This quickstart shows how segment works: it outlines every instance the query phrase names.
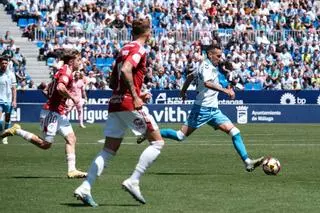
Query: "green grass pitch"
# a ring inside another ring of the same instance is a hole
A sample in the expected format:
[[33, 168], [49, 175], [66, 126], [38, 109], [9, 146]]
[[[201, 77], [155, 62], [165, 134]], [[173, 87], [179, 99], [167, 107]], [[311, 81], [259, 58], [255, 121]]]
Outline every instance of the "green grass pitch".
[[[135, 144], [135, 138], [132, 134], [128, 133], [117, 155], [95, 184], [92, 193], [96, 202], [101, 205], [97, 208], [86, 207], [72, 196], [75, 189], [82, 181], [66, 179], [66, 165], [64, 151], [64, 142], [60, 136], [56, 137], [56, 142], [50, 150], [43, 151], [16, 136], [9, 138], [9, 145], [0, 145], [0, 213], [38, 213], [125, 212], [146, 212], [155, 213], [166, 212], [189, 213], [208, 212], [221, 213], [228, 212], [232, 213], [281, 212], [299, 213], [304, 212], [319, 212], [320, 206], [320, 171], [319, 167], [320, 153], [320, 124], [309, 125], [295, 124], [252, 124], [238, 126], [242, 133], [249, 155], [255, 157], [271, 155], [279, 159], [282, 165], [282, 169], [278, 176], [266, 176], [260, 167], [252, 173], [246, 172], [242, 163], [234, 149], [230, 137], [207, 126], [201, 128], [197, 131], [183, 143], [167, 140], [167, 145], [158, 159], [143, 177], [141, 183], [141, 190], [147, 201], [147, 205], [140, 205], [121, 189], [121, 182], [131, 174], [141, 152], [146, 147], [147, 143], [139, 145]], [[91, 124], [85, 129], [81, 129], [74, 125], [78, 140], [77, 153], [77, 167], [86, 170], [103, 145], [96, 141], [103, 139], [102, 124]], [[21, 124], [26, 129], [39, 134], [39, 128], [37, 124]], [[179, 124], [161, 124], [160, 127], [167, 127], [180, 128]]]

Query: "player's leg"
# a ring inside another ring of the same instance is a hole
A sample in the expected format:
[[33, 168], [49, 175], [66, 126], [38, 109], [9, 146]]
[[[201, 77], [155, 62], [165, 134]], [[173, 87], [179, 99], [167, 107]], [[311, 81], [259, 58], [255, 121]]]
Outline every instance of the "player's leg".
[[[3, 111], [3, 107], [1, 103], [0, 106], [0, 132], [2, 133], [4, 129], [4, 116], [5, 118]], [[7, 137], [3, 138], [2, 137], [2, 142], [3, 144], [7, 144], [8, 143], [7, 141]]]
[[76, 143], [76, 137], [71, 125], [67, 117], [63, 115], [64, 116], [58, 116], [58, 128], [60, 132], [63, 136], [65, 140], [65, 148], [66, 158], [68, 169], [67, 177], [70, 178], [83, 178], [87, 176], [87, 173], [85, 172], [80, 171], [76, 169], [76, 153], [75, 149]]
[[79, 123], [80, 127], [85, 128], [86, 128], [86, 127], [83, 122], [83, 112], [84, 114], [83, 109], [83, 107], [84, 103], [82, 102], [84, 102], [82, 98], [81, 100], [76, 106], [76, 107], [78, 114]]
[[229, 118], [222, 113], [218, 108], [213, 114], [213, 118], [208, 124], [212, 126], [217, 127], [224, 132], [228, 134], [232, 137], [233, 144], [238, 154], [244, 163], [247, 171], [251, 172], [252, 171], [263, 162], [263, 157], [256, 159], [249, 159], [248, 154], [239, 129], [233, 125], [233, 124], [229, 119]]
[[109, 162], [116, 153], [120, 146], [122, 141], [122, 139], [125, 133], [126, 127], [119, 119], [117, 113], [109, 113], [108, 117], [105, 123], [105, 127], [104, 132], [105, 136], [105, 143], [103, 149], [100, 151], [92, 162], [88, 170], [88, 174], [86, 178], [83, 182], [74, 192], [74, 196], [83, 201], [84, 204], [94, 207], [96, 207], [98, 204], [94, 202], [91, 193], [91, 189], [97, 177], [101, 175], [104, 169], [108, 166]]
[[7, 106], [7, 109], [5, 113], [5, 119], [4, 117], [5, 121], [4, 126], [4, 130], [10, 128], [11, 126], [11, 118], [12, 106]]
[[[1, 104], [0, 111], [1, 109], [0, 120], [0, 132], [7, 129], [11, 127], [11, 116], [12, 106], [8, 104]], [[8, 144], [8, 139], [9, 138], [5, 137], [2, 139], [2, 143], [4, 144]]]
[[73, 99], [67, 99], [66, 102], [66, 115], [67, 115], [71, 112], [75, 105], [73, 101], [71, 100]]
[[[203, 113], [201, 113], [201, 107], [197, 105], [193, 105], [192, 109], [189, 115], [188, 116], [187, 120], [180, 130], [176, 130], [169, 128], [160, 130], [160, 133], [163, 138], [167, 138], [178, 141], [182, 141], [184, 140], [190, 135], [199, 127], [205, 123], [207, 122], [207, 116], [203, 116]], [[137, 143], [142, 143], [141, 138], [138, 138]]]
[[147, 203], [146, 202], [140, 191], [139, 184], [141, 177], [157, 158], [159, 156], [164, 145], [164, 141], [160, 133], [158, 126], [153, 117], [149, 113], [146, 107], [141, 110], [136, 112], [134, 119], [131, 120], [134, 121], [128, 124], [135, 134], [138, 132], [142, 134], [145, 134], [149, 142], [149, 146], [142, 152], [140, 156], [137, 164], [131, 176], [122, 183], [123, 188], [127, 191], [138, 201], [143, 204]]
[[15, 124], [11, 127], [2, 132], [0, 136], [2, 138], [15, 135], [19, 136], [23, 138], [27, 141], [33, 144], [42, 149], [48, 149], [51, 147], [56, 131], [55, 129], [49, 128], [48, 133], [47, 130], [44, 132], [44, 129], [48, 129], [44, 127], [45, 123], [44, 121], [47, 120], [51, 120], [48, 118], [51, 118], [48, 113], [45, 113], [41, 112], [40, 115], [40, 122], [42, 130], [43, 130], [45, 138], [43, 139], [40, 137], [28, 131], [22, 129], [20, 125], [19, 124]]
[[161, 128], [160, 133], [163, 138], [167, 138], [178, 141], [182, 141], [186, 139], [186, 137], [187, 137], [193, 133], [197, 128], [194, 128], [190, 126], [184, 125], [182, 125], [181, 129], [177, 131], [173, 129], [168, 128], [166, 129], [162, 129]]

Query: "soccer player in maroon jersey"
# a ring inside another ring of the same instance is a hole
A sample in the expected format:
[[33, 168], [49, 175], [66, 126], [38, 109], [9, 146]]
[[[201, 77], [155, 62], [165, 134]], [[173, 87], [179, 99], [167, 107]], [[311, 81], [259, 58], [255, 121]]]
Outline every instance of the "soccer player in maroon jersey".
[[80, 63], [80, 55], [78, 51], [69, 49], [63, 51], [63, 58], [64, 64], [55, 75], [53, 81], [48, 86], [46, 93], [48, 100], [44, 105], [40, 113], [40, 124], [43, 134], [43, 138], [27, 131], [23, 130], [19, 124], [15, 124], [10, 128], [4, 131], [0, 136], [3, 138], [7, 136], [11, 136], [16, 135], [20, 136], [31, 143], [42, 149], [49, 149], [54, 141], [54, 137], [58, 131], [64, 138], [66, 142], [65, 148], [68, 167], [68, 171], [67, 176], [70, 178], [81, 178], [86, 177], [87, 173], [76, 169], [76, 157], [75, 153], [76, 137], [69, 120], [66, 115], [66, 99], [71, 98], [76, 105], [80, 99], [76, 96], [72, 96], [70, 91], [72, 86], [73, 78], [73, 72], [78, 71]]
[[108, 166], [110, 160], [116, 153], [120, 146], [124, 136], [126, 129], [130, 128], [135, 134], [146, 134], [149, 141], [149, 146], [143, 151], [135, 168], [131, 176], [122, 182], [122, 187], [134, 197], [140, 203], [145, 204], [146, 202], [140, 191], [139, 184], [139, 180], [146, 170], [154, 161], [159, 155], [161, 150], [164, 146], [164, 142], [160, 134], [159, 129], [153, 118], [149, 113], [144, 103], [147, 93], [143, 95], [140, 93], [146, 71], [146, 51], [143, 46], [151, 35], [150, 23], [148, 19], [137, 19], [133, 21], [133, 30], [132, 28], [133, 41], [125, 45], [120, 52], [118, 56], [112, 73], [110, 87], [114, 90], [109, 103], [109, 113], [106, 121], [104, 130], [105, 140], [105, 144], [103, 148], [93, 161], [88, 171], [88, 175], [85, 181], [74, 191], [74, 195], [85, 204], [93, 207], [97, 206], [91, 195], [91, 189], [96, 178], [101, 175], [104, 168]]

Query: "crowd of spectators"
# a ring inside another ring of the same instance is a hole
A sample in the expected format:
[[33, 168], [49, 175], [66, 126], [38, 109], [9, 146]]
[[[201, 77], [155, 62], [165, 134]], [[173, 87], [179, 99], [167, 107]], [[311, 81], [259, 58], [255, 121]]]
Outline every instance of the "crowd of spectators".
[[28, 74], [27, 74], [25, 66], [26, 64], [26, 60], [25, 58], [20, 51], [20, 48], [16, 46], [13, 38], [10, 34], [10, 31], [6, 31], [6, 33], [2, 36], [0, 36], [0, 52], [2, 56], [6, 56], [9, 60], [8, 67], [9, 72], [14, 72], [16, 76], [17, 84], [18, 89], [36, 89], [36, 87], [34, 83]]
[[130, 32], [132, 20], [137, 17], [149, 18], [155, 35], [145, 47], [148, 53], [148, 74], [146, 80], [147, 87], [151, 89], [180, 89], [187, 74], [196, 69], [204, 58], [202, 47], [214, 42], [220, 44], [223, 50], [225, 62], [221, 64], [221, 69], [225, 76], [225, 81], [229, 81], [237, 90], [266, 89], [273, 90], [290, 89], [297, 90], [304, 89], [320, 89], [320, 67], [319, 56], [320, 43], [319, 24], [320, 10], [315, 1], [301, 0], [249, 0], [245, 1], [219, 0], [146, 0], [142, 1], [134, 0], [72, 0], [68, 1], [56, 0], [10, 0], [6, 9], [13, 11], [15, 19], [29, 15], [37, 18], [37, 22], [26, 26], [24, 34], [32, 40], [45, 39], [40, 49], [40, 59], [48, 59], [56, 56], [55, 51], [61, 48], [76, 48], [81, 52], [84, 66], [82, 71], [91, 79], [87, 89], [108, 89], [108, 81], [113, 63], [100, 63], [102, 59], [111, 59], [115, 57], [122, 46], [130, 40]]

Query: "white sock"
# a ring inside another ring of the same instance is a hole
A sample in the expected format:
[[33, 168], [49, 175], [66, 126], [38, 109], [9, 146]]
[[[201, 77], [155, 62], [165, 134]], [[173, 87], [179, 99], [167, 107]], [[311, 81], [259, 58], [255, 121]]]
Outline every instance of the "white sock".
[[244, 160], [245, 164], [247, 165], [251, 163], [251, 159], [250, 158], [246, 158], [248, 159]]
[[90, 189], [93, 184], [98, 176], [100, 176], [103, 170], [107, 165], [108, 162], [114, 155], [115, 154], [104, 150], [102, 150], [96, 157], [91, 164], [91, 165], [88, 171], [88, 175], [86, 179], [82, 184], [84, 188], [88, 188]]
[[21, 129], [17, 129], [19, 130], [16, 130], [16, 134], [19, 136], [23, 137], [25, 140], [30, 141], [32, 137], [34, 134]]
[[76, 157], [75, 153], [69, 153], [68, 155], [67, 153], [67, 158], [68, 172], [70, 172], [76, 170], [76, 165], [75, 167], [76, 163]]
[[151, 145], [146, 148], [140, 156], [138, 164], [137, 164], [135, 169], [130, 178], [130, 179], [139, 181], [141, 176], [145, 173], [146, 169], [150, 166], [159, 155], [164, 144], [164, 142], [162, 141], [154, 141]]

